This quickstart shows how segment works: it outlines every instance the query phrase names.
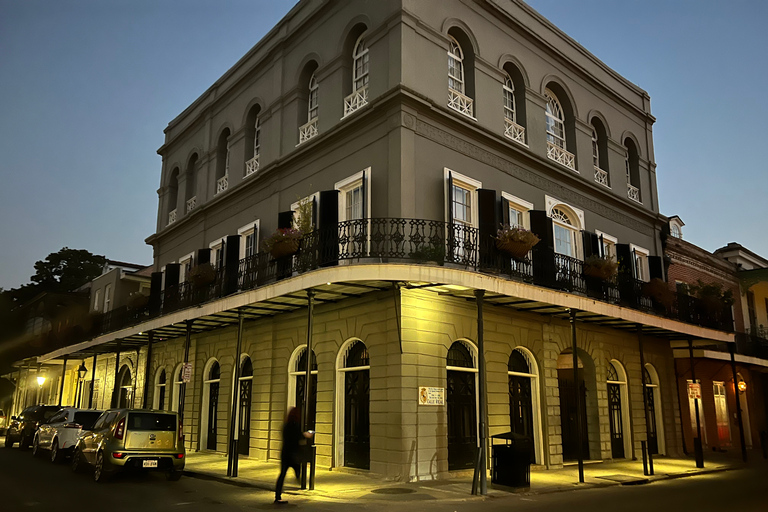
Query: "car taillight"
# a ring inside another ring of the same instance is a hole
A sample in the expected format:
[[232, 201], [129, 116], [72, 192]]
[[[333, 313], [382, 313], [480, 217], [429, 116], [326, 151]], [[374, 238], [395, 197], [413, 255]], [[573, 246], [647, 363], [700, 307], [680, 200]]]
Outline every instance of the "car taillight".
[[180, 453], [175, 455], [177, 459], [182, 459], [184, 456], [184, 454]]
[[67, 428], [82, 429], [82, 425], [75, 423], [66, 423], [62, 425], [63, 428]]
[[114, 436], [117, 439], [122, 440], [124, 436], [125, 426], [125, 418], [122, 418], [118, 423], [115, 429]]
[[125, 453], [119, 452], [114, 452], [112, 455], [113, 457], [117, 459], [121, 459], [125, 457]]

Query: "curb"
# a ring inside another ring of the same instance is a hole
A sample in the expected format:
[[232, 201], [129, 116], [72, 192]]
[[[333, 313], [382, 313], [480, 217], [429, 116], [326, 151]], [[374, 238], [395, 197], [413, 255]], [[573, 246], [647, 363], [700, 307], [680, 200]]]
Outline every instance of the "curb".
[[[262, 490], [272, 492], [276, 491], [274, 486], [256, 483], [243, 480], [238, 480], [232, 477], [221, 476], [217, 475], [185, 469], [182, 475], [192, 478], [217, 482], [243, 488], [249, 488]], [[292, 490], [284, 489], [283, 494], [302, 496], [306, 496], [308, 490]], [[333, 498], [334, 496], [321, 491], [313, 490], [314, 495], [322, 496], [328, 498]]]

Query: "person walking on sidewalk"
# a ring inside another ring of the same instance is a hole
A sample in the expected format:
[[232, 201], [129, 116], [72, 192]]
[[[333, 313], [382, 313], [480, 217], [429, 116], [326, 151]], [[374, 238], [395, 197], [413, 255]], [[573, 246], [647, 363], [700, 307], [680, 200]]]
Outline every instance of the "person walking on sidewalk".
[[313, 433], [302, 432], [300, 424], [301, 418], [301, 413], [299, 409], [295, 407], [291, 407], [288, 412], [282, 431], [281, 468], [280, 474], [277, 480], [275, 494], [275, 504], [284, 504], [288, 502], [281, 499], [282, 489], [286, 475], [289, 468], [293, 469], [298, 480], [300, 474], [299, 449], [300, 441], [304, 438], [311, 438]]

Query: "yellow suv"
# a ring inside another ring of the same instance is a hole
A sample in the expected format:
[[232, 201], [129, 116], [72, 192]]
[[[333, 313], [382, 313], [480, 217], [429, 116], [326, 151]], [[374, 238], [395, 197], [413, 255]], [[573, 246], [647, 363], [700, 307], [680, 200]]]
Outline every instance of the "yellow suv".
[[128, 469], [164, 471], [169, 480], [178, 480], [181, 476], [185, 463], [185, 451], [178, 414], [174, 412], [139, 409], [112, 409], [104, 412], [94, 424], [91, 429], [80, 434], [73, 451], [71, 466], [74, 473], [83, 470], [87, 464], [94, 467], [94, 481], [101, 482], [119, 470]]

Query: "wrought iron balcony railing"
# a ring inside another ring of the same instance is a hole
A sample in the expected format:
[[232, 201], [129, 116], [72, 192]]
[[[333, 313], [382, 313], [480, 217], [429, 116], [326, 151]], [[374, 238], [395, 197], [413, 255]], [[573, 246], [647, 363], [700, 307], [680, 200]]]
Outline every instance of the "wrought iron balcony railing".
[[368, 87], [367, 85], [355, 91], [344, 99], [344, 117], [347, 116], [368, 103]]
[[252, 175], [256, 173], [259, 169], [259, 155], [257, 154], [246, 162], [246, 171], [245, 176], [247, 177]]
[[299, 128], [299, 145], [318, 135], [318, 131], [317, 124], [318, 119], [315, 118], [310, 121], [304, 125]]
[[448, 107], [449, 107], [465, 115], [474, 119], [473, 110], [473, 100], [465, 95], [453, 89], [449, 89], [449, 96]]
[[575, 170], [575, 156], [573, 154], [551, 142], [552, 141], [547, 141], [547, 157], [552, 160], [568, 168]]
[[685, 294], [670, 292], [672, 298], [661, 303], [647, 293], [645, 283], [627, 274], [620, 274], [606, 280], [585, 275], [582, 260], [554, 253], [550, 247], [536, 247], [528, 257], [521, 261], [514, 260], [497, 249], [494, 238], [474, 227], [437, 221], [397, 218], [373, 218], [339, 222], [334, 228], [313, 231], [302, 238], [295, 254], [275, 258], [271, 254], [262, 252], [240, 260], [237, 266], [215, 268], [215, 278], [209, 283], [202, 285], [185, 282], [169, 287], [158, 297], [151, 296], [147, 306], [139, 309], [119, 308], [102, 316], [93, 327], [92, 336], [123, 328], [156, 316], [203, 303], [241, 291], [253, 289], [286, 278], [325, 267], [341, 264], [377, 264], [406, 263], [437, 265], [495, 275], [499, 278], [528, 282], [535, 285], [582, 295], [688, 323], [726, 331], [732, 331], [731, 307], [709, 303]]
[[521, 144], [525, 145], [525, 128], [519, 125], [513, 121], [505, 117], [505, 136]]

